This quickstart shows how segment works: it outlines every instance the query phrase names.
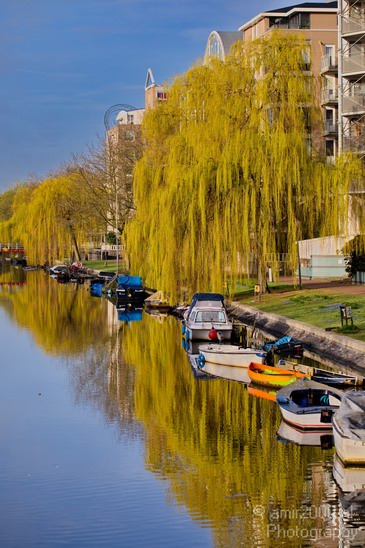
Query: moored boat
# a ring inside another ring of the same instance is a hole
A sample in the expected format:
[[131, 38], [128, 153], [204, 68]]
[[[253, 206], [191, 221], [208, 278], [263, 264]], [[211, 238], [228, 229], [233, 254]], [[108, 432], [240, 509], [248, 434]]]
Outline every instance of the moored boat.
[[137, 301], [143, 301], [146, 297], [146, 293], [144, 288], [142, 284], [142, 279], [140, 276], [118, 275], [116, 280], [117, 284], [115, 291], [116, 296], [118, 300]]
[[337, 453], [340, 459], [347, 465], [365, 465], [365, 391], [351, 391], [344, 394], [342, 400], [341, 405], [334, 415], [332, 419], [334, 439]]
[[360, 383], [360, 379], [355, 375], [350, 375], [342, 373], [343, 372], [327, 371], [328, 370], [314, 368], [313, 374], [311, 378], [315, 381], [328, 385], [341, 386], [355, 386]]
[[187, 340], [224, 340], [229, 341], [231, 337], [233, 326], [229, 319], [224, 304], [224, 299], [223, 295], [216, 293], [198, 293], [194, 295], [189, 309], [185, 312], [184, 317], [182, 332]]
[[335, 388], [305, 378], [301, 378], [288, 386], [284, 387], [278, 391], [276, 399], [281, 411], [284, 420], [298, 428], [305, 429], [332, 429], [332, 415], [337, 410], [341, 403], [343, 392]]
[[162, 313], [167, 313], [171, 311], [172, 307], [171, 306], [163, 296], [163, 294], [161, 291], [157, 291], [145, 299], [144, 304], [145, 302], [145, 307], [155, 310], [157, 310]]
[[296, 363], [283, 359], [278, 362], [278, 365], [283, 366], [291, 370], [296, 370], [307, 374], [314, 381], [331, 386], [348, 387], [359, 385], [363, 384], [364, 380], [361, 376], [346, 374], [342, 372], [327, 370], [305, 365], [300, 363]]
[[227, 344], [222, 345], [218, 344], [209, 344], [205, 345], [199, 345], [199, 351], [204, 358], [204, 362], [235, 367], [239, 367], [248, 368], [249, 364], [254, 361], [261, 364], [266, 356], [266, 353], [256, 349], [250, 348], [243, 348], [238, 346]]
[[297, 358], [302, 358], [304, 351], [304, 346], [302, 342], [290, 336], [285, 336], [275, 341], [269, 341], [264, 345], [263, 349], [268, 352], [272, 352], [280, 356], [285, 356]]
[[247, 372], [247, 368], [238, 367], [234, 367], [226, 365], [221, 365], [208, 362], [202, 363], [198, 356], [197, 361], [199, 369], [205, 373], [213, 377], [217, 377], [223, 379], [234, 381], [246, 384], [251, 383]]
[[248, 374], [252, 382], [259, 385], [275, 388], [280, 388], [289, 384], [294, 383], [297, 379], [304, 378], [308, 378], [305, 374], [294, 370], [283, 369], [278, 367], [274, 367], [254, 362], [250, 362], [248, 369]]

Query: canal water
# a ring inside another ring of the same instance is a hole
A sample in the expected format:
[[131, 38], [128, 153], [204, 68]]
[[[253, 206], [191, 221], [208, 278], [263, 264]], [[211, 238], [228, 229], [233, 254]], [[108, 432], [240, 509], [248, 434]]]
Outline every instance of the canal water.
[[173, 317], [152, 316], [143, 311], [125, 312], [103, 298], [91, 297], [87, 285], [59, 284], [42, 271], [28, 272], [15, 269], [0, 274], [0, 332], [1, 354], [0, 409], [0, 543], [1, 547], [95, 546], [99, 547], [308, 546], [363, 546], [365, 542], [365, 470], [343, 469], [327, 439], [316, 436], [304, 439], [282, 423], [279, 409], [268, 393], [252, 392], [240, 377], [205, 376], [194, 370], [193, 348], [183, 348], [179, 322]]

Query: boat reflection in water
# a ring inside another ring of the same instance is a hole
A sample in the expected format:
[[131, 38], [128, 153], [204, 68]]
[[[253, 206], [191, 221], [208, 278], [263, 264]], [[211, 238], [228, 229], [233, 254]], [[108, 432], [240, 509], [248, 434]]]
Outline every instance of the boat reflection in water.
[[346, 468], [336, 453], [333, 463], [332, 475], [338, 487], [338, 496], [342, 510], [339, 514], [343, 538], [351, 539], [351, 544], [343, 544], [343, 546], [365, 546], [365, 467], [346, 466]]
[[198, 367], [199, 347], [200, 341], [196, 341], [188, 340], [184, 337], [182, 339], [182, 345], [188, 357], [192, 371], [195, 377], [201, 379], [209, 379], [209, 375], [202, 370]]
[[137, 321], [141, 321], [142, 319], [143, 308], [141, 307], [139, 308], [132, 305], [126, 303], [122, 301], [122, 302], [117, 301], [115, 306], [117, 310], [118, 316], [118, 320], [128, 323]]
[[247, 389], [249, 394], [258, 398], [259, 398], [275, 402], [276, 404], [276, 398], [277, 390], [266, 387], [258, 387], [254, 384], [250, 384]]
[[315, 446], [320, 447], [325, 450], [333, 447], [333, 435], [325, 432], [316, 430], [300, 430], [289, 424], [284, 421], [282, 421], [277, 432], [277, 437], [278, 441], [288, 441], [301, 446]]

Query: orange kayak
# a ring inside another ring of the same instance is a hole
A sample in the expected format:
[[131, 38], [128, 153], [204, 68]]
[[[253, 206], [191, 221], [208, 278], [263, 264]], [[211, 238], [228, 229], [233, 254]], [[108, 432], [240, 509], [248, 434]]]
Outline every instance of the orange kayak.
[[265, 365], [253, 362], [251, 362], [248, 368], [248, 374], [251, 381], [256, 384], [273, 388], [280, 388], [294, 382], [300, 378], [310, 378], [308, 375], [295, 371]]

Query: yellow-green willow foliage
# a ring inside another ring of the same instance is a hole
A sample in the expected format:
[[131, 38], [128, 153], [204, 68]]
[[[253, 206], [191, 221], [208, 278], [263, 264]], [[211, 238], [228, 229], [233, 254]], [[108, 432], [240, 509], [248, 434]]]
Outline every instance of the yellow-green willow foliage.
[[[145, 466], [167, 482], [169, 495], [186, 508], [192, 516], [210, 526], [215, 543], [220, 546], [253, 545], [259, 541], [266, 546], [270, 521], [269, 509], [278, 511], [282, 508], [287, 514], [274, 523], [288, 529], [301, 525], [299, 509], [305, 504], [319, 506], [323, 497], [323, 461], [325, 457], [320, 448], [299, 446], [278, 442], [276, 433], [282, 419], [276, 403], [251, 396], [240, 383], [215, 379], [198, 381], [194, 378], [187, 356], [182, 347], [175, 319], [169, 318], [161, 326], [151, 317], [144, 317], [143, 322], [136, 322], [123, 331], [122, 346], [126, 363], [135, 368], [134, 389], [136, 419], [143, 424], [145, 431]], [[312, 462], [317, 462], [322, 473], [311, 483]], [[307, 529], [314, 525], [315, 516], [306, 522]], [[255, 505], [264, 508], [262, 513], [254, 514]], [[330, 451], [327, 455], [330, 460], [334, 452]]]
[[13, 205], [13, 215], [9, 221], [0, 223], [0, 240], [5, 241], [9, 240], [22, 242], [26, 250], [28, 262], [42, 262], [47, 259], [52, 260], [69, 256], [74, 252], [78, 256], [80, 243], [85, 242], [87, 232], [91, 232], [97, 223], [92, 209], [88, 205], [88, 196], [83, 186], [75, 174], [70, 173], [47, 179], [36, 185], [26, 185], [19, 188], [16, 193]]
[[273, 33], [270, 38], [258, 40], [234, 50], [224, 63], [214, 59], [208, 66], [194, 67], [176, 80], [168, 91], [167, 101], [146, 113], [143, 125], [146, 149], [135, 170], [134, 192], [137, 214], [127, 228], [125, 241], [133, 271], [144, 276], [148, 285], [167, 291], [174, 300], [184, 288], [190, 293], [199, 290], [226, 290], [228, 278], [232, 289], [241, 274], [248, 273], [249, 262], [256, 261], [259, 274], [265, 272], [268, 254], [283, 252], [290, 254], [292, 266], [296, 264], [296, 243], [299, 238], [335, 234], [341, 229], [347, 212], [346, 193], [352, 171], [352, 158], [343, 159], [340, 167], [332, 166], [310, 155], [308, 143], [308, 125], [318, 129], [320, 112], [314, 106], [318, 92], [316, 83], [308, 71], [303, 71], [305, 42], [296, 36]]

